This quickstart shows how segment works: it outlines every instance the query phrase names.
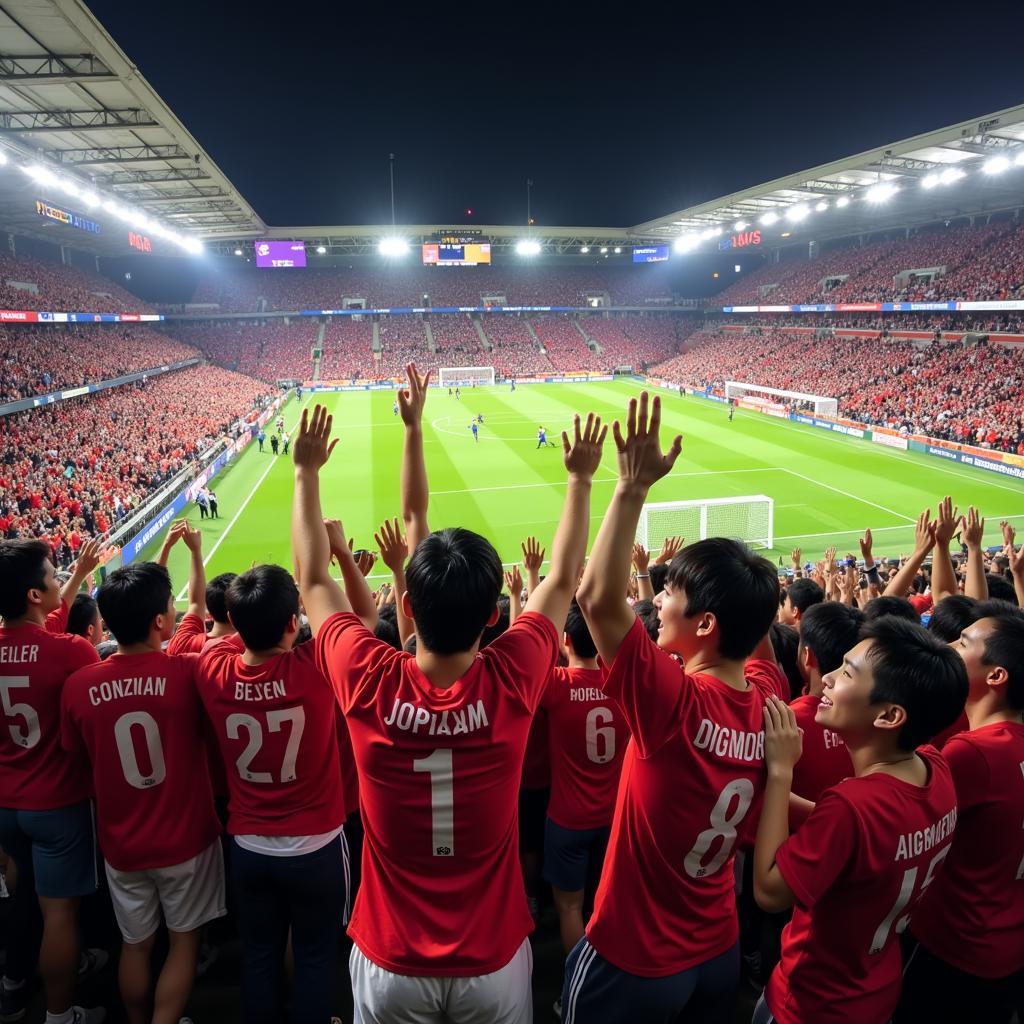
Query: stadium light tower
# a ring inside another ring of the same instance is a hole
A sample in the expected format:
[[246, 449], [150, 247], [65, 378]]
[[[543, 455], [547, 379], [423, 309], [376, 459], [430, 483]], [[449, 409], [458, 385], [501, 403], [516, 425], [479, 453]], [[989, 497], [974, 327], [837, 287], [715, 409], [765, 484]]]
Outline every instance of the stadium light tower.
[[541, 250], [540, 243], [532, 239], [521, 239], [516, 245], [516, 251], [518, 255], [532, 257], [540, 254]]
[[891, 183], [887, 182], [881, 182], [869, 188], [865, 194], [866, 201], [876, 204], [885, 202], [898, 192], [898, 187]]
[[409, 249], [408, 242], [403, 238], [397, 236], [396, 224], [394, 172], [395, 154], [390, 152], [389, 159], [390, 193], [392, 228], [392, 236], [381, 239], [378, 245], [378, 251], [382, 256], [392, 258], [405, 256]]

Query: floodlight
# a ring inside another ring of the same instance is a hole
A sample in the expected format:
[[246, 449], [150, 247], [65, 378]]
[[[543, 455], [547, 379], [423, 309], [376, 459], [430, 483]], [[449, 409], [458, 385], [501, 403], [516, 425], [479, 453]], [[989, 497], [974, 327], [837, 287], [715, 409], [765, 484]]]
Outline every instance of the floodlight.
[[397, 237], [388, 237], [383, 239], [379, 242], [378, 249], [380, 255], [387, 257], [400, 257], [405, 255], [408, 251], [409, 246], [405, 239]]
[[86, 206], [91, 208], [99, 205], [100, 201], [99, 197], [93, 193], [89, 192], [82, 192], [79, 198]]
[[600, 249], [600, 253], [603, 254], [607, 254], [608, 250], [607, 246], [602, 246]]
[[747, 222], [741, 219], [736, 221], [733, 226], [733, 229], [737, 232], [742, 232], [749, 226]]
[[517, 242], [516, 247], [516, 253], [521, 256], [534, 256], [539, 255], [541, 251], [541, 247], [540, 243], [532, 239], [524, 239]]
[[984, 162], [982, 169], [986, 174], [995, 175], [1002, 173], [1010, 167], [1010, 160], [1004, 156], [995, 156]]
[[234, 255], [240, 257], [243, 255], [243, 251], [239, 248], [234, 249]]
[[937, 186], [942, 181], [939, 175], [931, 172], [922, 179], [921, 184], [924, 189], [931, 189]]
[[810, 208], [805, 204], [796, 204], [787, 210], [785, 216], [790, 222], [797, 223], [803, 220], [810, 214]]
[[589, 253], [590, 250], [588, 245], [584, 245], [580, 247], [580, 252], [584, 254]]
[[8, 163], [8, 159], [6, 155], [0, 150], [0, 166], [6, 165]]
[[76, 183], [68, 179], [58, 179], [56, 182], [57, 187], [67, 194], [77, 198], [80, 193], [79, 188]]
[[940, 180], [942, 184], [949, 184], [965, 177], [965, 172], [957, 167], [949, 167], [942, 172], [940, 176]]
[[43, 184], [52, 185], [57, 185], [57, 178], [50, 170], [45, 167], [36, 164], [28, 165], [22, 167], [23, 172], [35, 180]]
[[675, 251], [680, 254], [688, 253], [697, 247], [700, 242], [700, 236], [693, 234], [681, 235], [676, 239], [673, 246]]
[[897, 186], [887, 182], [880, 182], [867, 190], [865, 194], [866, 201], [877, 204], [885, 202], [893, 196], [898, 190]]
[[[1019, 166], [1024, 166], [1024, 148], [1020, 148], [1017, 152], [1015, 160], [1015, 164]], [[6, 161], [0, 161], [1, 163]]]
[[622, 250], [620, 246], [616, 246], [614, 249], [614, 253], [619, 254], [621, 254]]
[[715, 235], [714, 229], [709, 228], [702, 231], [698, 237], [702, 240], [707, 240]]
[[739, 264], [735, 264], [734, 267], [734, 272], [737, 273], [741, 272], [741, 265]]
[[846, 196], [841, 196], [837, 199], [836, 204], [837, 208], [842, 208], [846, 207], [849, 203], [849, 198]]
[[203, 245], [200, 240], [193, 238], [185, 238], [180, 243], [185, 250], [191, 254], [197, 254], [201, 253], [203, 249]]
[[325, 254], [327, 251], [326, 247], [322, 245], [318, 245], [316, 248], [316, 252], [321, 255]]
[[761, 223], [766, 226], [770, 226], [775, 224], [779, 218], [775, 212], [770, 211], [761, 217]]
[[829, 206], [828, 201], [822, 200], [816, 204], [815, 209], [816, 212], [823, 212], [827, 210]]

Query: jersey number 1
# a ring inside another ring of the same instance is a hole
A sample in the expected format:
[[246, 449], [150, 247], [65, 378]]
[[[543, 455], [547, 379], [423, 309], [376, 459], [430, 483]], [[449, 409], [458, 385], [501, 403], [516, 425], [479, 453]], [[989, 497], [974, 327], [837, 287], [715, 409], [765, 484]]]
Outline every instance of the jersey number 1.
[[454, 808], [453, 785], [453, 757], [451, 748], [438, 748], [426, 757], [412, 761], [414, 771], [428, 773], [430, 777], [432, 828], [432, 852], [434, 857], [454, 857]]

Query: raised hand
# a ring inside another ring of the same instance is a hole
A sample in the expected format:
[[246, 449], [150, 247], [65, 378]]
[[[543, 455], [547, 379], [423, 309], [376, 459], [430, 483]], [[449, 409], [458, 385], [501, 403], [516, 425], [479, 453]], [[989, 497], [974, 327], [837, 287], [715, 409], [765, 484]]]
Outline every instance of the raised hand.
[[638, 543], [634, 543], [632, 550], [632, 563], [637, 573], [646, 573], [648, 569], [650, 557], [648, 550]]
[[1008, 522], [1004, 520], [999, 523], [1002, 532], [1004, 548], [1007, 545], [1013, 545], [1015, 538], [1015, 528]]
[[76, 575], [88, 576], [98, 567], [101, 557], [101, 542], [96, 539], [90, 539], [83, 544], [79, 552], [78, 558], [72, 566], [72, 572]]
[[801, 569], [801, 562], [802, 550], [799, 546], [793, 549], [791, 556], [791, 561], [795, 569]]
[[1005, 548], [1004, 552], [1008, 559], [1011, 573], [1015, 579], [1024, 579], [1024, 544], [1015, 550], [1012, 543], [1008, 543]]
[[401, 417], [406, 426], [415, 426], [421, 423], [431, 372], [420, 374], [417, 370], [415, 363], [410, 362], [406, 367], [406, 371], [408, 379], [408, 388], [398, 390], [397, 397]]
[[685, 542], [685, 538], [679, 536], [665, 537], [660, 553], [655, 560], [655, 564], [666, 564], [674, 558], [684, 546]]
[[868, 528], [859, 542], [860, 550], [863, 558], [869, 566], [873, 561], [873, 553], [872, 555], [873, 541], [872, 534], [870, 528]]
[[592, 413], [588, 413], [585, 425], [581, 433], [581, 419], [579, 414], [574, 415], [574, 436], [571, 443], [567, 433], [562, 431], [563, 458], [566, 469], [571, 474], [579, 477], [592, 478], [600, 463], [605, 437], [607, 433], [607, 426], [602, 427], [601, 418]]
[[543, 562], [546, 549], [541, 549], [539, 543], [535, 537], [529, 537], [522, 545], [524, 567], [528, 573], [533, 572], [539, 572]]
[[985, 520], [979, 517], [978, 513], [974, 506], [970, 506], [964, 522], [963, 536], [965, 544], [970, 548], [980, 548], [984, 532]]
[[406, 540], [400, 529], [399, 520], [395, 518], [384, 522], [374, 537], [384, 563], [393, 573], [402, 568], [408, 556], [408, 548]]
[[931, 551], [935, 544], [935, 531], [936, 523], [931, 520], [931, 509], [924, 509], [915, 523], [915, 553], [922, 554]]
[[343, 526], [340, 520], [324, 518], [323, 523], [326, 530], [332, 554], [342, 550], [346, 543]]
[[835, 559], [837, 551], [836, 546], [830, 546], [824, 553], [823, 559], [825, 564], [826, 574], [831, 574], [835, 569]]
[[310, 417], [308, 409], [303, 409], [299, 427], [292, 441], [292, 454], [293, 462], [297, 469], [319, 470], [328, 460], [338, 442], [337, 438], [331, 439], [333, 416], [328, 414], [326, 407], [316, 404]]
[[510, 570], [505, 571], [504, 576], [505, 585], [509, 592], [509, 594], [514, 596], [521, 595], [522, 589], [522, 577], [518, 566], [514, 565]]
[[357, 566], [361, 574], [365, 577], [370, 573], [377, 559], [376, 553], [368, 550], [362, 550], [356, 560]]
[[782, 776], [789, 776], [802, 753], [802, 734], [793, 711], [783, 702], [772, 695], [767, 700], [764, 711], [765, 733], [765, 745], [764, 756], [769, 775]]
[[630, 399], [627, 410], [626, 431], [624, 436], [619, 421], [613, 422], [613, 434], [617, 449], [620, 483], [647, 491], [656, 481], [669, 474], [681, 452], [682, 436], [676, 435], [668, 451], [663, 453], [660, 444], [660, 428], [661, 410], [660, 397], [655, 395], [649, 411], [649, 394], [644, 390], [638, 399]]
[[202, 534], [200, 530], [191, 526], [187, 521], [182, 521], [182, 528], [181, 537], [186, 547], [193, 553], [201, 552], [202, 540]]
[[953, 505], [951, 497], [946, 495], [939, 503], [936, 510], [935, 531], [935, 543], [947, 550], [952, 537], [961, 529], [961, 519], [958, 508]]

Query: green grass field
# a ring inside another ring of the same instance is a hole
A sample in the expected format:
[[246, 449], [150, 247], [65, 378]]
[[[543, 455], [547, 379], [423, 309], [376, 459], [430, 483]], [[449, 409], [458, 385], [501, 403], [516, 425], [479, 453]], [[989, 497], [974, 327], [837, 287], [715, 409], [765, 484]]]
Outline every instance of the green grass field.
[[[1007, 517], [1024, 527], [1024, 485], [1007, 478], [740, 410], [730, 424], [724, 406], [669, 393], [663, 395], [663, 444], [675, 431], [684, 434], [683, 453], [673, 473], [653, 488], [651, 502], [763, 494], [775, 500], [775, 561], [800, 545], [808, 558], [817, 559], [828, 544], [856, 552], [858, 538], [867, 526], [874, 530], [876, 554], [893, 556], [911, 548], [915, 516], [947, 493], [963, 508], [973, 503], [987, 519], [986, 542], [999, 543], [998, 521]], [[555, 442], [576, 411], [622, 417], [628, 398], [640, 392], [638, 383], [617, 382], [579, 385], [524, 385], [513, 394], [505, 387], [466, 389], [460, 402], [441, 389], [431, 389], [425, 410], [425, 449], [431, 488], [430, 523], [435, 528], [460, 525], [488, 535], [506, 564], [520, 559], [520, 541], [532, 534], [548, 547], [561, 507], [565, 479], [560, 447], [536, 450], [536, 430], [543, 423]], [[373, 547], [373, 534], [384, 518], [399, 514], [399, 467], [404, 428], [393, 412], [391, 391], [318, 395], [333, 411], [335, 434], [342, 439], [323, 475], [322, 494], [325, 514], [340, 518], [358, 546]], [[292, 475], [290, 460], [269, 453], [260, 454], [255, 444], [215, 482], [222, 519], [202, 522], [208, 575], [247, 569], [253, 561], [291, 565], [289, 536]], [[591, 541], [616, 480], [614, 448], [610, 436], [593, 491]], [[187, 552], [179, 544], [169, 563], [177, 591], [187, 584]], [[298, 420], [300, 406], [292, 399], [283, 410], [289, 434]], [[486, 418], [476, 445], [467, 424], [477, 412]], [[198, 509], [190, 508], [189, 517], [199, 525]], [[146, 552], [153, 558], [160, 540]]]

